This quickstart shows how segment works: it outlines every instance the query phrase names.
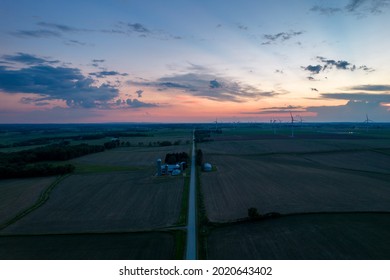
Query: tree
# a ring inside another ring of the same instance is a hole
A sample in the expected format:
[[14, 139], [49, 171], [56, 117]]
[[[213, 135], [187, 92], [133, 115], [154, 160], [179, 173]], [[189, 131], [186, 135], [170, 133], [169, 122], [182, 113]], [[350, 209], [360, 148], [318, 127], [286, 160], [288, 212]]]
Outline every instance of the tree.
[[252, 207], [248, 209], [248, 217], [251, 219], [256, 219], [260, 217], [260, 213], [259, 215], [257, 208]]
[[196, 163], [198, 166], [202, 166], [203, 160], [203, 154], [201, 149], [198, 149], [196, 152]]

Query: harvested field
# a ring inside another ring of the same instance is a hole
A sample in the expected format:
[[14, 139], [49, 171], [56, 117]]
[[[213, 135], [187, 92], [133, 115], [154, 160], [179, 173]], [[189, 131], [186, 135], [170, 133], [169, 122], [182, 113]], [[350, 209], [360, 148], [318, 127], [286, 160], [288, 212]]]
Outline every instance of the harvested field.
[[321, 214], [288, 216], [275, 219], [264, 220], [259, 222], [226, 226], [212, 230], [207, 239], [207, 259], [275, 259], [279, 260], [312, 259], [325, 259], [348, 260], [355, 259], [374, 260], [383, 259], [388, 260], [390, 256], [390, 214], [361, 213], [357, 214]]
[[318, 154], [305, 156], [305, 158], [324, 165], [347, 169], [364, 171], [373, 172], [377, 172], [390, 174], [390, 155], [388, 155], [376, 152], [364, 151], [366, 152], [341, 153], [333, 154]]
[[55, 177], [48, 177], [44, 178], [15, 179], [7, 180], [0, 180], [0, 224], [1, 224], [12, 218], [20, 212], [28, 208], [34, 204], [37, 200], [42, 192], [54, 182]]
[[324, 167], [324, 165], [316, 164], [301, 157], [285, 155], [281, 156], [244, 156], [210, 155], [205, 154], [205, 159], [216, 165], [218, 171], [201, 174], [201, 183], [204, 202], [208, 218], [214, 222], [220, 222], [233, 221], [247, 216], [249, 207], [256, 207], [260, 214], [271, 212], [288, 213], [350, 211], [390, 211], [390, 175], [384, 175], [377, 178], [366, 172], [356, 172]]
[[53, 191], [48, 201], [38, 209], [3, 230], [1, 234], [37, 234], [60, 233], [137, 231], [170, 226], [176, 223], [180, 215], [184, 178], [174, 177], [153, 177], [151, 170], [134, 172], [118, 172], [71, 175], [61, 182]]
[[0, 237], [0, 259], [5, 260], [91, 260], [162, 260], [175, 258], [175, 247], [173, 234], [158, 232], [144, 232], [140, 233], [110, 234], [41, 235], [39, 236], [6, 236]]
[[203, 150], [204, 153], [212, 154], [239, 155], [244, 155], [280, 153], [316, 153], [332, 151], [337, 151], [354, 150], [358, 151], [363, 150], [390, 148], [390, 141], [381, 139], [379, 140], [345, 140], [329, 139], [325, 140], [321, 139], [295, 139], [287, 138], [285, 139], [261, 140], [238, 140], [218, 141], [202, 143], [198, 146]]

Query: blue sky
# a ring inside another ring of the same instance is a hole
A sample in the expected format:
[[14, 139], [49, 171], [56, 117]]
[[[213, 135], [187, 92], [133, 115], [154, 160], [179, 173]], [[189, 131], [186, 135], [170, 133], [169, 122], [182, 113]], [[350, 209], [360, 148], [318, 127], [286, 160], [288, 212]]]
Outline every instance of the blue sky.
[[390, 0], [298, 1], [265, 0], [261, 1], [184, 0], [150, 1], [117, 0], [105, 1], [36, 1], [2, 0], [0, 4], [0, 34], [2, 43], [0, 53], [0, 123], [37, 122], [98, 122], [113, 121], [136, 122], [209, 122], [217, 118], [223, 121], [269, 121], [272, 117], [288, 121], [291, 112], [309, 121], [364, 121], [366, 114], [374, 121], [390, 121], [390, 84], [388, 80], [390, 72], [390, 25], [389, 20]]

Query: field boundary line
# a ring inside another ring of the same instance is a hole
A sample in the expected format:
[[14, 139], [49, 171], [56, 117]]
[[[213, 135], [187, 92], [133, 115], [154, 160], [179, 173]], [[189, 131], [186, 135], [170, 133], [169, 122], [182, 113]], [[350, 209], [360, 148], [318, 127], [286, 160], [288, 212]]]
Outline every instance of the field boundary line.
[[63, 180], [69, 176], [71, 175], [69, 174], [58, 177], [53, 183], [52, 183], [43, 191], [41, 193], [39, 197], [35, 203], [31, 206], [22, 211], [17, 214], [12, 218], [0, 225], [0, 231], [4, 229], [10, 225], [16, 222], [33, 211], [37, 209], [45, 203], [49, 198], [51, 193], [56, 186]]
[[[249, 217], [241, 218], [224, 222], [209, 222], [207, 225], [210, 229], [223, 227], [228, 226], [232, 226], [242, 224], [246, 224], [274, 220], [282, 218], [286, 218], [295, 216], [299, 216], [322, 215], [338, 215], [369, 214], [377, 214], [390, 215], [390, 211], [337, 211], [333, 212], [305, 212], [289, 213], [285, 214], [277, 213], [277, 216], [261, 217], [253, 219], [247, 218]], [[263, 214], [267, 215], [268, 213]]]

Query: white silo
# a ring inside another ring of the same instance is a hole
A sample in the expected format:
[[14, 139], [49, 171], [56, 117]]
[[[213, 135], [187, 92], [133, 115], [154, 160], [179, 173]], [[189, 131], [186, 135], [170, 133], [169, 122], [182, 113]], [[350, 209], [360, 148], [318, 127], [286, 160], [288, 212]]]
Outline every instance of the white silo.
[[157, 175], [159, 176], [163, 175], [161, 173], [161, 164], [162, 160], [161, 159], [157, 159]]

